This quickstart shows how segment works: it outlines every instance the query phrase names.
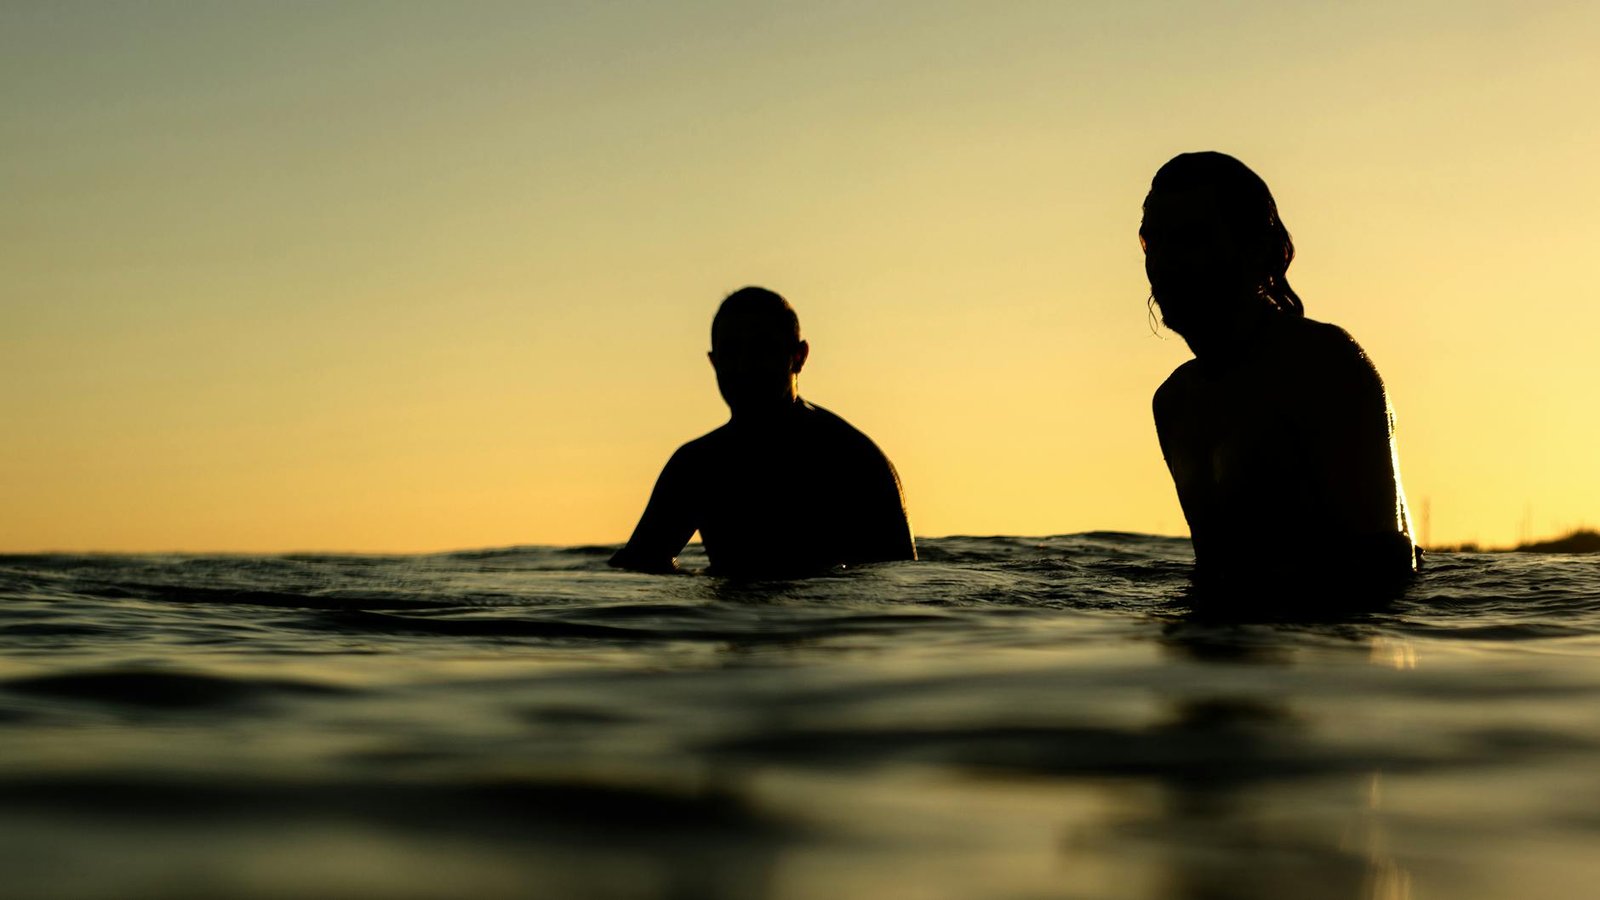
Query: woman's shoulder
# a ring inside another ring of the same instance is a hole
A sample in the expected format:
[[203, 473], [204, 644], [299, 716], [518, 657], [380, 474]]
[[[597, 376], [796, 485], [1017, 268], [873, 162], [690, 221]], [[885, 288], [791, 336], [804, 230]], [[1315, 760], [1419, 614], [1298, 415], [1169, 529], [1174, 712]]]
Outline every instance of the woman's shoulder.
[[1346, 330], [1334, 324], [1305, 319], [1289, 330], [1290, 337], [1281, 349], [1287, 370], [1296, 373], [1293, 377], [1300, 389], [1335, 397], [1369, 397], [1375, 391], [1381, 395], [1383, 388], [1381, 376], [1363, 348]]
[[1343, 357], [1366, 356], [1358, 342], [1344, 329], [1337, 325], [1308, 318], [1297, 317], [1284, 323], [1283, 331], [1285, 342], [1296, 351]]
[[1199, 361], [1194, 358], [1180, 365], [1168, 376], [1156, 390], [1152, 401], [1158, 411], [1164, 406], [1180, 403], [1197, 388], [1202, 373]]
[[1283, 327], [1278, 349], [1280, 356], [1298, 366], [1319, 370], [1345, 371], [1350, 373], [1365, 372], [1374, 368], [1366, 352], [1351, 334], [1338, 325], [1305, 318], [1297, 318]]

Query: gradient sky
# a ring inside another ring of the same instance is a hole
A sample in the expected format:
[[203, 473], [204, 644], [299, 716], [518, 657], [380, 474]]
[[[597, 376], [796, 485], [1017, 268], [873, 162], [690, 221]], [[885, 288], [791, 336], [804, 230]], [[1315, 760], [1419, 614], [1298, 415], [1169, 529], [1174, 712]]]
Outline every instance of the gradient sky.
[[1181, 339], [1150, 327], [1136, 226], [1152, 173], [1175, 152], [1217, 148], [1242, 158], [1271, 184], [1300, 253], [1289, 275], [1313, 317], [1345, 326], [1378, 363], [1398, 413], [1404, 485], [1431, 541], [1505, 543], [1600, 521], [1600, 358], [1592, 250], [1600, 241], [1600, 4], [1574, 3], [851, 2], [293, 3], [7, 3], [0, 7], [0, 409], [0, 550], [428, 550], [527, 543], [617, 543], [626, 538], [667, 455], [726, 419], [705, 354], [711, 313], [726, 292], [753, 282], [789, 296], [813, 345], [801, 392], [869, 432], [900, 468], [917, 534], [1047, 534], [1099, 529], [1186, 533], [1149, 417], [1150, 392], [1189, 354]]

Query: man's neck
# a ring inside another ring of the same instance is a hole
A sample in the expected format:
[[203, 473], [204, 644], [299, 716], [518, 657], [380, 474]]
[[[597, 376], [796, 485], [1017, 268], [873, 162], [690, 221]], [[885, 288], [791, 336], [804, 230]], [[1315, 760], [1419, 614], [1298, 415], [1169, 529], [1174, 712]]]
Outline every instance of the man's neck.
[[746, 407], [731, 413], [731, 422], [740, 427], [766, 427], [786, 421], [805, 409], [806, 403], [796, 394], [788, 398], [753, 407]]

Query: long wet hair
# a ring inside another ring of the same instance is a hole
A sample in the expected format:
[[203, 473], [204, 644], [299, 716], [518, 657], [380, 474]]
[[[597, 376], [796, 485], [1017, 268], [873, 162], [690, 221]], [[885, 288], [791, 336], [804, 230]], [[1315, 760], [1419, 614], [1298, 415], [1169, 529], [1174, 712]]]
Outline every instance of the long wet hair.
[[1210, 188], [1219, 202], [1221, 215], [1232, 232], [1257, 248], [1257, 291], [1276, 310], [1295, 316], [1305, 316], [1304, 304], [1289, 284], [1285, 274], [1296, 253], [1290, 234], [1279, 216], [1275, 201], [1266, 183], [1253, 171], [1233, 156], [1214, 151], [1181, 153], [1161, 167], [1154, 177], [1143, 208], [1148, 212], [1149, 198], [1161, 193]]

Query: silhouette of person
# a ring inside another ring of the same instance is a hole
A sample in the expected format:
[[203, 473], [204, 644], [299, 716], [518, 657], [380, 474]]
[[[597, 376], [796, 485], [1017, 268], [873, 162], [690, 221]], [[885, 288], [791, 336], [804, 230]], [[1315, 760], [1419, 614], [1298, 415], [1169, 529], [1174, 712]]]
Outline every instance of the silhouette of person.
[[752, 576], [806, 575], [837, 565], [917, 558], [898, 476], [890, 461], [868, 437], [834, 414], [800, 398], [796, 380], [810, 353], [793, 308], [778, 293], [748, 286], [726, 297], [713, 319], [709, 357], [732, 418], [725, 425], [680, 447], [665, 465], [644, 512], [628, 543], [609, 560], [613, 566], [651, 572], [676, 571], [676, 557], [694, 533], [699, 531], [714, 574]]
[[1151, 293], [1165, 325], [1185, 339], [1195, 358], [1178, 367], [1156, 392], [1153, 405], [1159, 440], [1193, 537], [1197, 584], [1259, 585], [1287, 575], [1301, 589], [1310, 575], [1323, 584], [1345, 585], [1405, 578], [1420, 561], [1400, 480], [1391, 409], [1382, 380], [1362, 348], [1341, 328], [1306, 318], [1303, 305], [1285, 277], [1295, 249], [1266, 183], [1239, 160], [1216, 151], [1180, 154], [1161, 167], [1144, 202], [1140, 236]]

